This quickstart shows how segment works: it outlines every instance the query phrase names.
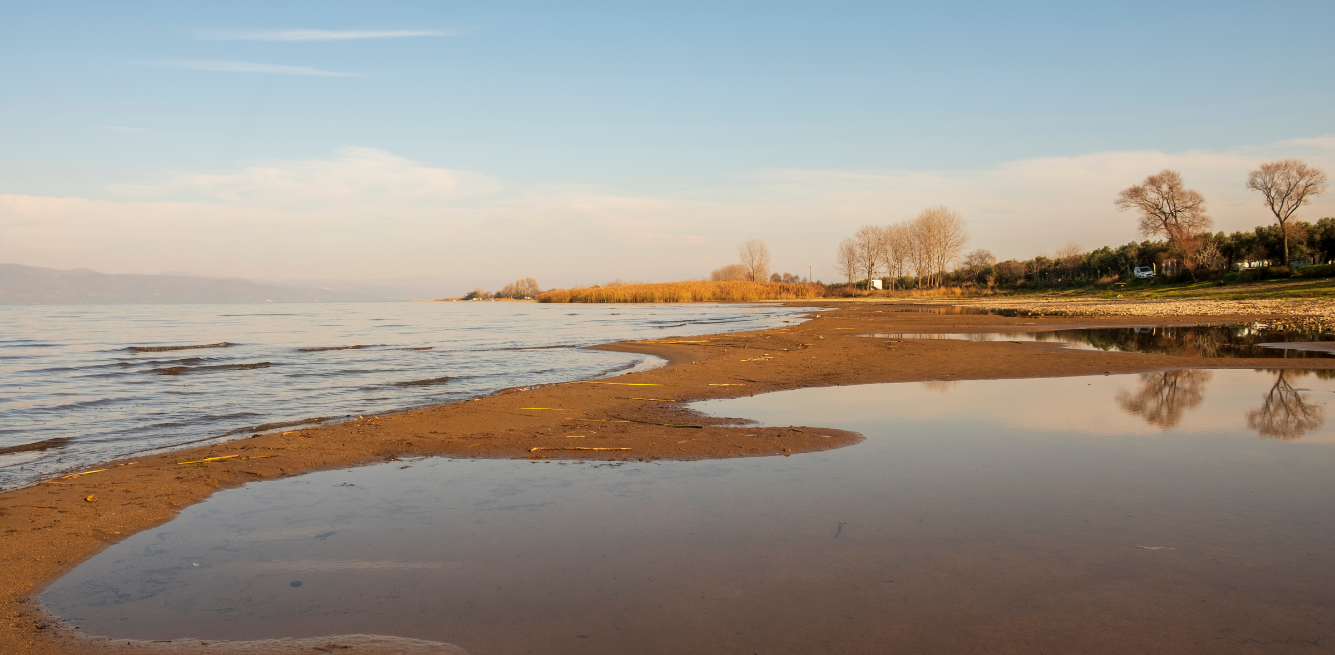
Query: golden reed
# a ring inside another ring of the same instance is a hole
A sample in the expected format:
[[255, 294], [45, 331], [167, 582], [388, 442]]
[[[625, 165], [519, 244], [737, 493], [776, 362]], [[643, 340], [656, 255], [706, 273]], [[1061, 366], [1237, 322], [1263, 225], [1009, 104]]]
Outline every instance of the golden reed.
[[797, 300], [821, 298], [825, 297], [825, 288], [818, 284], [792, 283], [761, 283], [746, 281], [692, 281], [663, 283], [619, 285], [615, 286], [552, 290], [541, 294], [535, 299], [539, 302], [552, 303], [661, 303], [684, 302], [741, 302], [775, 300]]

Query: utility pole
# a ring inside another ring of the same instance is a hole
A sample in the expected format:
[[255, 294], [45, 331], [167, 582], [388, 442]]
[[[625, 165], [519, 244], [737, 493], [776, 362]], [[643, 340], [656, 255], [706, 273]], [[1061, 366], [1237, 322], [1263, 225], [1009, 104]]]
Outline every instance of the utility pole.
[[812, 269], [813, 267], [809, 265], [809, 273], [807, 281], [809, 283], [811, 283], [812, 279]]

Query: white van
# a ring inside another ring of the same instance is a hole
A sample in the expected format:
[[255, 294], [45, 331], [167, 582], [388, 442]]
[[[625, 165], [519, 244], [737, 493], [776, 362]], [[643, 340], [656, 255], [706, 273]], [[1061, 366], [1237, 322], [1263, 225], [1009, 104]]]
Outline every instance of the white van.
[[1136, 266], [1133, 270], [1134, 277], [1138, 279], [1147, 279], [1154, 278], [1156, 274], [1152, 266]]

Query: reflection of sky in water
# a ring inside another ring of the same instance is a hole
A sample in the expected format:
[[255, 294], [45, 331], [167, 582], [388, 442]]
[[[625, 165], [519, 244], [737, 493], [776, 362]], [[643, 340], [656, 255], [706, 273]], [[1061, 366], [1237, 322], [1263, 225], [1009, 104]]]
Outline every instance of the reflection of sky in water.
[[[1002, 380], [942, 381], [887, 385], [876, 384], [771, 393], [751, 398], [700, 403], [695, 406], [711, 412], [711, 402], [727, 403], [743, 412], [762, 411], [775, 424], [807, 424], [840, 427], [849, 422], [872, 421], [892, 410], [896, 420], [945, 421], [984, 415], [989, 422], [1020, 429], [1090, 435], [1127, 436], [1160, 434], [1172, 427], [1175, 434], [1190, 435], [1242, 434], [1335, 441], [1332, 431], [1323, 428], [1327, 405], [1335, 399], [1335, 371], [1290, 369], [1264, 370], [1187, 369], [1130, 375]], [[820, 401], [786, 405], [788, 393], [800, 393]]]
[[[379, 412], [471, 398], [508, 387], [553, 383], [654, 367], [661, 359], [625, 353], [583, 350], [573, 347], [629, 339], [645, 339], [781, 326], [802, 309], [753, 304], [585, 305], [480, 302], [476, 303], [359, 303], [267, 305], [0, 306], [0, 449], [63, 439], [42, 452], [0, 453], [0, 487], [31, 481], [42, 475], [150, 449], [196, 442], [271, 424]], [[231, 344], [224, 347], [157, 350], [167, 346]]]
[[1226, 634], [1238, 643], [1321, 642], [1335, 638], [1327, 609], [1335, 602], [1335, 457], [1330, 428], [1316, 420], [1295, 440], [1264, 439], [1254, 417], [1278, 389], [1325, 413], [1335, 382], [1297, 371], [1212, 370], [1171, 378], [1162, 374], [870, 385], [807, 389], [695, 404], [710, 413], [779, 425], [813, 425], [858, 430], [869, 438], [859, 445], [823, 453], [692, 462], [599, 463], [424, 459], [261, 482], [218, 493], [171, 522], [116, 544], [50, 586], [41, 600], [88, 633], [130, 638], [248, 639], [364, 632], [445, 641], [479, 652], [987, 652], [1009, 643], [1026, 652], [1182, 652]]

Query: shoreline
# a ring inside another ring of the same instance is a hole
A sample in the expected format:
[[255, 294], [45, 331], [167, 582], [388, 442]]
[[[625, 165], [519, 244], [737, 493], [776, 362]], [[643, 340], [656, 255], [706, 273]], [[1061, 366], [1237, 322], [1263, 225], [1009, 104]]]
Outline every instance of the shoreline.
[[[653, 355], [667, 360], [662, 367], [611, 378], [507, 389], [480, 398], [310, 428], [260, 434], [248, 438], [110, 462], [70, 476], [0, 493], [0, 556], [6, 574], [0, 578], [0, 641], [17, 653], [36, 654], [123, 650], [124, 641], [90, 640], [58, 625], [38, 608], [34, 597], [51, 581], [114, 542], [171, 520], [180, 510], [221, 490], [260, 480], [414, 457], [598, 460], [689, 460], [802, 454], [857, 445], [862, 435], [812, 426], [758, 428], [693, 413], [687, 403], [808, 387], [940, 380], [1009, 379], [1145, 372], [1182, 368], [1335, 368], [1335, 360], [1208, 359], [1151, 354], [1071, 350], [1056, 344], [935, 340], [888, 341], [855, 336], [871, 332], [934, 332], [1033, 331], [1100, 326], [1233, 324], [1275, 320], [1276, 314], [1240, 314], [1150, 315], [1018, 316], [893, 312], [892, 308], [970, 304], [959, 300], [926, 303], [887, 299], [823, 299], [819, 302], [834, 309], [810, 311], [815, 318], [788, 327], [661, 340], [602, 344], [590, 348]], [[197, 650], [199, 643], [155, 646]], [[256, 652], [286, 652], [271, 644]], [[809, 308], [811, 300], [788, 303]]]

